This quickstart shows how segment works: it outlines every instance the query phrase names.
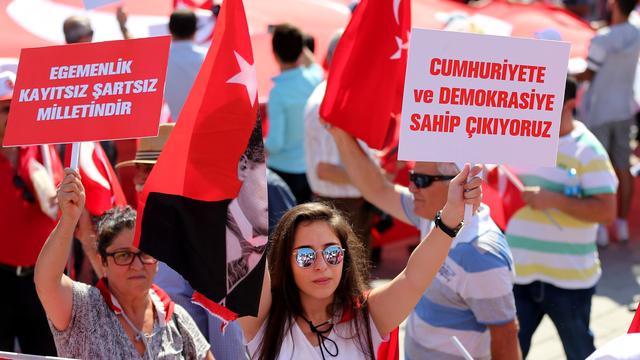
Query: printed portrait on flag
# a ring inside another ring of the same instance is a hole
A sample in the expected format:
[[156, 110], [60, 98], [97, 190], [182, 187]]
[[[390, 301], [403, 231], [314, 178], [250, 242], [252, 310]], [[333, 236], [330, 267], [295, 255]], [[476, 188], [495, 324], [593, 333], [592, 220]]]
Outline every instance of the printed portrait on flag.
[[226, 0], [222, 5], [213, 36], [213, 41], [174, 128], [143, 188], [137, 221], [135, 242], [143, 250], [166, 264], [181, 275], [195, 289], [191, 299], [227, 323], [241, 316], [257, 316], [265, 268], [268, 220], [265, 155], [259, 116], [256, 71], [244, 9], [241, 0]]
[[261, 134], [261, 126], [259, 118], [251, 135], [246, 149], [238, 163], [238, 178], [242, 183], [238, 197], [231, 202], [227, 210], [226, 228], [227, 292], [231, 292], [259, 263], [266, 249], [268, 238], [268, 211], [266, 173], [266, 165], [263, 140]]

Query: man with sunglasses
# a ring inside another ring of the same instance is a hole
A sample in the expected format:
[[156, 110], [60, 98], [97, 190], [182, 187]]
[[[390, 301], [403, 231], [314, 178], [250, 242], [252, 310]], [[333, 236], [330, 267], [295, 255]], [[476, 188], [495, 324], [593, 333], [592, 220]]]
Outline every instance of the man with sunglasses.
[[[33, 160], [42, 163], [39, 146], [0, 148], [0, 198], [2, 202], [0, 209], [0, 293], [0, 351], [14, 352], [16, 339], [22, 351], [29, 354], [48, 355], [56, 355], [56, 350], [43, 308], [38, 299], [34, 284], [34, 267], [39, 252], [48, 234], [55, 227], [55, 222], [42, 212], [30, 174], [29, 163]], [[15, 76], [12, 72], [7, 71], [0, 73], [0, 144], [3, 143], [6, 125], [9, 114]], [[52, 158], [52, 167], [58, 166], [61, 173], [60, 162], [55, 153], [50, 151]]]
[[[491, 219], [486, 205], [482, 205], [467, 224], [462, 228], [442, 230], [455, 237], [447, 258], [407, 321], [405, 341], [405, 358], [410, 359], [456, 359], [462, 357], [450, 337], [456, 335], [474, 359], [517, 359], [521, 357], [517, 337], [518, 327], [512, 290], [514, 277], [511, 254], [503, 235]], [[335, 127], [327, 126], [335, 140], [342, 160], [351, 180], [369, 202], [400, 220], [418, 227], [423, 238], [433, 224], [443, 229], [439, 216], [439, 210], [446, 204], [449, 181], [459, 172], [453, 163], [417, 162], [410, 176], [411, 182], [408, 188], [390, 183], [383, 175], [381, 169], [369, 159], [351, 135]]]

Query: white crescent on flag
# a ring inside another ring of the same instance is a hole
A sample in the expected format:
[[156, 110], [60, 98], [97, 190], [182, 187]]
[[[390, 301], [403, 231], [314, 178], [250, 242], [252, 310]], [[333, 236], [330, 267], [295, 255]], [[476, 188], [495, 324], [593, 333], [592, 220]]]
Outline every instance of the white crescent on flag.
[[393, 0], [394, 14], [395, 19], [397, 24], [399, 24], [399, 8], [401, 0]]

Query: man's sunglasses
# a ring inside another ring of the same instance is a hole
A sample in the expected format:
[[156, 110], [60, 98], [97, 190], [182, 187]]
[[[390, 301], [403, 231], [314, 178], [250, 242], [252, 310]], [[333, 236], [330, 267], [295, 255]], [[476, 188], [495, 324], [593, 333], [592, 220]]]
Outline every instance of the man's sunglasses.
[[410, 181], [414, 183], [417, 188], [426, 188], [432, 185], [436, 181], [445, 181], [453, 179], [457, 175], [431, 175], [416, 173], [412, 170], [409, 173]]
[[295, 249], [293, 253], [297, 265], [302, 268], [306, 268], [310, 267], [315, 263], [317, 256], [317, 252], [321, 251], [325, 262], [329, 265], [335, 266], [340, 264], [343, 260], [344, 256], [344, 249], [337, 245], [331, 245], [322, 250], [315, 250], [310, 247], [303, 247]]
[[125, 266], [130, 266], [133, 262], [136, 257], [140, 260], [142, 264], [149, 265], [155, 264], [159, 261], [152, 256], [141, 251], [135, 252], [124, 250], [122, 251], [118, 251], [111, 253], [107, 253], [104, 255], [113, 257], [114, 261], [116, 265]]

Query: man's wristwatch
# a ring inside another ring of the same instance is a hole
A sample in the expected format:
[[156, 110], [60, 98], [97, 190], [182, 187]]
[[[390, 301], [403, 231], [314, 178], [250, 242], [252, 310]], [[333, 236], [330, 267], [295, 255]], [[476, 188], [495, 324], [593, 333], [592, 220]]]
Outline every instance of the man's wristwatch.
[[441, 217], [442, 211], [443, 210], [439, 210], [436, 214], [434, 222], [435, 222], [435, 226], [440, 229], [446, 234], [452, 238], [456, 237], [458, 233], [464, 225], [464, 221], [461, 221], [455, 228], [451, 228], [444, 224]]

